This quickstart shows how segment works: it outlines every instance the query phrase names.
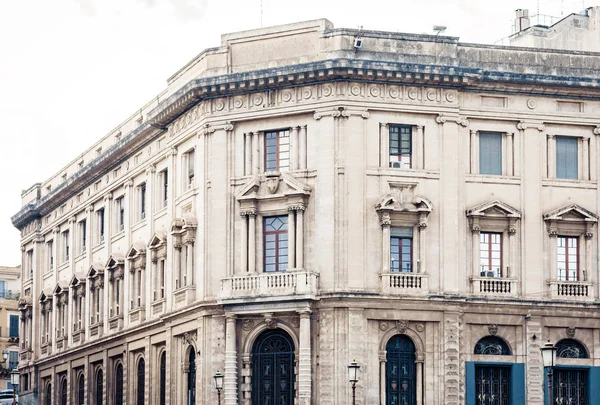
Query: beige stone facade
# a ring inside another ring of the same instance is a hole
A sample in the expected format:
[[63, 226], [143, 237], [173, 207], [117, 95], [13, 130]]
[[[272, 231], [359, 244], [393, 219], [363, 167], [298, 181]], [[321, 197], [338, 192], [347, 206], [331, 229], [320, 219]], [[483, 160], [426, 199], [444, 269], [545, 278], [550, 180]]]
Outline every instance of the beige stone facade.
[[0, 364], [0, 390], [10, 388], [10, 371], [17, 367], [19, 360], [20, 343], [19, 338], [19, 332], [20, 316], [18, 304], [21, 290], [21, 268], [17, 267], [0, 266], [0, 354], [6, 352], [7, 359]]
[[[327, 19], [225, 35], [220, 47], [205, 50], [168, 80], [168, 88], [152, 102], [47, 181], [23, 193], [23, 208], [12, 220], [21, 231], [23, 251], [33, 254], [33, 276], [23, 279], [25, 321], [19, 369], [31, 381], [23, 398], [36, 397], [43, 403], [99, 404], [135, 403], [200, 404], [218, 403], [212, 377], [218, 370], [225, 375], [222, 404], [265, 405], [270, 383], [291, 383], [274, 394], [286, 404], [343, 405], [352, 401], [347, 366], [354, 358], [361, 366], [356, 392], [356, 404], [391, 404], [396, 391], [411, 404], [475, 404], [476, 377], [485, 363], [510, 368], [511, 403], [543, 404], [543, 377], [540, 344], [568, 338], [586, 347], [588, 356], [558, 359], [559, 364], [580, 367], [594, 382], [600, 344], [597, 213], [599, 209], [600, 143], [599, 55], [531, 50], [459, 43], [457, 38], [334, 28]], [[281, 374], [267, 381], [260, 349], [278, 339], [288, 356], [276, 359]], [[413, 344], [407, 372], [395, 381], [389, 342]], [[482, 338], [505, 344], [507, 351], [475, 355]]]

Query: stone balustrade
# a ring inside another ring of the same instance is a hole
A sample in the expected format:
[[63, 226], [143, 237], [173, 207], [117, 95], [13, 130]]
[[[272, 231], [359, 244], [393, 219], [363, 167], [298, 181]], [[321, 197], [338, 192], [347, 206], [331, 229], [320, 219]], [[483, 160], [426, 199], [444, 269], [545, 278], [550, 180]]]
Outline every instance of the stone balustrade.
[[497, 297], [508, 297], [517, 296], [517, 286], [518, 280], [513, 278], [480, 277], [470, 277], [471, 287], [471, 293], [478, 296]]
[[411, 273], [396, 272], [392, 273], [387, 273], [381, 274], [382, 293], [386, 295], [424, 295], [428, 294], [428, 275], [423, 273]]
[[219, 297], [219, 302], [248, 298], [252, 298], [258, 300], [268, 300], [272, 298], [279, 300], [289, 297], [291, 299], [298, 299], [303, 298], [310, 299], [314, 299], [318, 292], [318, 282], [319, 278], [318, 274], [307, 271], [287, 271], [283, 272], [259, 273], [249, 273], [246, 275], [238, 275], [221, 280], [221, 290]]
[[568, 281], [548, 280], [547, 283], [549, 287], [549, 296], [553, 299], [569, 300], [582, 301], [594, 301], [594, 284], [586, 281]]

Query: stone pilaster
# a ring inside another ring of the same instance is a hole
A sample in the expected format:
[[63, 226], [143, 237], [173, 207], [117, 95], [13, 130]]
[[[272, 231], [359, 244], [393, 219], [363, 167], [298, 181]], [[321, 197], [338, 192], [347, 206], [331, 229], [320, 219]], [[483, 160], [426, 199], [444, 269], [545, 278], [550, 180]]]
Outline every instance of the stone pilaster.
[[299, 311], [300, 321], [299, 357], [298, 362], [298, 396], [300, 401], [299, 405], [311, 405], [312, 401], [312, 379], [311, 356], [311, 327], [310, 312], [309, 310]]
[[444, 373], [444, 385], [445, 389], [444, 396], [444, 405], [458, 405], [463, 403], [460, 399], [460, 388], [459, 337], [459, 313], [446, 312], [444, 316], [444, 351], [443, 355]]
[[236, 330], [236, 315], [226, 315], [226, 327], [225, 334], [226, 338], [225, 345], [225, 361], [224, 384], [224, 405], [238, 405], [238, 380], [237, 363]]
[[[527, 352], [526, 361], [526, 393], [528, 405], [543, 405], [544, 391], [544, 372], [540, 349], [543, 342], [542, 335], [541, 317], [532, 317], [526, 324], [526, 348]], [[535, 341], [533, 338], [534, 334], [536, 337]]]

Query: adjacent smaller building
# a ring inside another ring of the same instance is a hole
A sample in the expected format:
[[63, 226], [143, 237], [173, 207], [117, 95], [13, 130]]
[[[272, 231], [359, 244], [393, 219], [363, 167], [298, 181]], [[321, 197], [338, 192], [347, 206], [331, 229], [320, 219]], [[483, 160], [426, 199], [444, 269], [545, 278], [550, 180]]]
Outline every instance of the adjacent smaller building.
[[[0, 266], [0, 350], [3, 354], [2, 360], [0, 360], [0, 389], [12, 388], [10, 380], [10, 371], [17, 368], [19, 360], [19, 303], [21, 283], [21, 267], [12, 267]], [[4, 356], [6, 350], [6, 359], [4, 362]]]

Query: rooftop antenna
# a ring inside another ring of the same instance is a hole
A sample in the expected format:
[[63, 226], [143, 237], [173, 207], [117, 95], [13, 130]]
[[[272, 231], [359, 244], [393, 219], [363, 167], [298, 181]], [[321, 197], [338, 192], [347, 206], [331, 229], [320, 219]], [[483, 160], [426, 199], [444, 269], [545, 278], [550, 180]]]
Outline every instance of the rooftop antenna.
[[446, 26], [438, 25], [434, 25], [433, 27], [433, 31], [437, 33], [434, 35], [438, 36], [440, 33], [444, 32], [447, 28]]

